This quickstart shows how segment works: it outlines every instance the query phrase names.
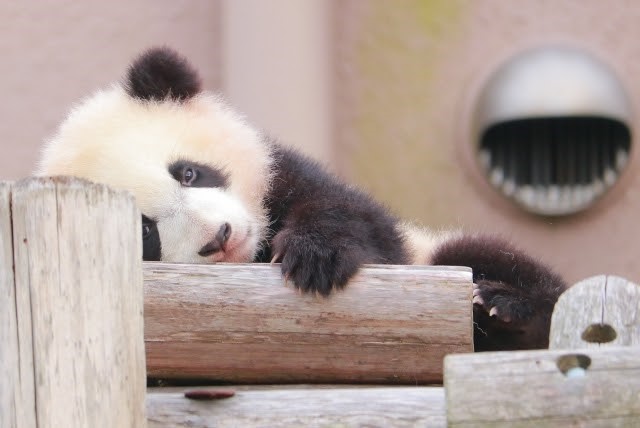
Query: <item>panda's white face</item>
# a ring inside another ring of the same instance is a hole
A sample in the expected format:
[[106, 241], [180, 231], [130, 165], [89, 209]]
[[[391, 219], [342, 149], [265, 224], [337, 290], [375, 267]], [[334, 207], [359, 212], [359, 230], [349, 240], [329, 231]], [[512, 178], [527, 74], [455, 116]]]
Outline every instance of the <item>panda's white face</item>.
[[45, 147], [37, 175], [72, 175], [131, 191], [135, 196], [143, 217], [143, 234], [146, 258], [177, 262], [248, 262], [253, 259], [267, 227], [267, 216], [262, 203], [271, 178], [270, 149], [262, 137], [216, 97], [201, 93], [187, 100], [142, 100], [131, 97], [120, 85], [100, 92], [76, 107]]
[[159, 242], [169, 244], [159, 247], [160, 253], [153, 257], [153, 235], [146, 236], [143, 228], [143, 239], [151, 242], [144, 242], [149, 259], [157, 258], [161, 260], [198, 263], [204, 261], [217, 262], [221, 261], [234, 262], [252, 261], [260, 237], [261, 225], [253, 221], [250, 214], [237, 197], [228, 191], [229, 186], [227, 176], [221, 171], [209, 166], [189, 161], [178, 161], [169, 166], [169, 173], [180, 186], [174, 190], [174, 207], [158, 216], [156, 220], [149, 219], [157, 229]]

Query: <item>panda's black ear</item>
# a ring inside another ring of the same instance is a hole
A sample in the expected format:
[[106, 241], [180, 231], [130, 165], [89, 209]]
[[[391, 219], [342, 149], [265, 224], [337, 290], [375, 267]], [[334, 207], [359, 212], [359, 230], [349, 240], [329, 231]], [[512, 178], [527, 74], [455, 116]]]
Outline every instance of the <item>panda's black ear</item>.
[[168, 99], [176, 101], [184, 101], [198, 94], [201, 90], [201, 82], [198, 74], [188, 61], [175, 51], [167, 47], [159, 47], [150, 49], [139, 56], [130, 66], [126, 77], [125, 88], [128, 94], [132, 97], [144, 100], [153, 100], [160, 101]]

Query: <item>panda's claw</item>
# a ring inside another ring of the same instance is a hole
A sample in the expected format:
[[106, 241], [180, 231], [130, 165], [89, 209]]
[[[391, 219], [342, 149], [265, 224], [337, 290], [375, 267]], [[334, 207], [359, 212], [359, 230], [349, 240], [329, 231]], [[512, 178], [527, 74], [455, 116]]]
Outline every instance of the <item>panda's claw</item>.
[[481, 296], [479, 295], [474, 295], [473, 299], [473, 303], [475, 304], [482, 305], [480, 306], [484, 305], [484, 302]]
[[498, 317], [498, 310], [495, 306], [491, 308], [489, 312], [489, 316], [494, 317]]

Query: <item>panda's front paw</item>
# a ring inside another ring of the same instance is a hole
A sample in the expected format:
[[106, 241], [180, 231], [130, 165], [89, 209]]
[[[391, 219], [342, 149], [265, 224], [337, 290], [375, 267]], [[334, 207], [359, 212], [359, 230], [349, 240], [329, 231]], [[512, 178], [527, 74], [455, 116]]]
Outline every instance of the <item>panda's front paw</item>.
[[284, 229], [275, 235], [271, 244], [274, 262], [281, 261], [281, 269], [285, 279], [293, 281], [294, 286], [304, 292], [317, 292], [324, 296], [328, 296], [334, 288], [343, 288], [351, 277], [355, 274], [362, 263], [357, 249], [346, 246], [342, 243], [331, 242], [318, 235], [306, 233], [297, 233], [291, 229]]

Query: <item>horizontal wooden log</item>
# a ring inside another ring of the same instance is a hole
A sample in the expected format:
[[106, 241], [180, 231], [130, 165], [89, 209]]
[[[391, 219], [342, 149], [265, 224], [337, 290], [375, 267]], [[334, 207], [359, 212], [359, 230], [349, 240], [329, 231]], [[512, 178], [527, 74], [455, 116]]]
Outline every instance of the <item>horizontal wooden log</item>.
[[314, 427], [337, 426], [398, 427], [446, 427], [444, 391], [440, 387], [401, 387], [318, 389], [282, 387], [274, 390], [238, 390], [233, 397], [211, 401], [196, 401], [185, 398], [183, 393], [152, 390], [147, 395], [147, 411], [149, 427], [186, 427], [193, 428], [222, 427]]
[[145, 263], [143, 268], [145, 280], [145, 333], [148, 376], [163, 378], [201, 378], [234, 383], [375, 383], [422, 384], [442, 381], [442, 359], [446, 354], [472, 351], [471, 271], [467, 268], [387, 266], [372, 266], [361, 269], [345, 289], [327, 298], [302, 294], [285, 285], [278, 265], [250, 264], [187, 265], [181, 264]]
[[640, 426], [640, 347], [604, 347], [597, 349], [525, 351], [469, 354], [447, 356], [445, 360], [445, 382], [447, 409], [447, 419], [449, 426], [472, 427], [563, 427], [570, 426], [623, 427]]
[[550, 333], [550, 349], [568, 349], [584, 347], [617, 346], [640, 346], [640, 286], [623, 278], [610, 275], [601, 275], [586, 279], [574, 285], [562, 294], [555, 306], [552, 318]]

